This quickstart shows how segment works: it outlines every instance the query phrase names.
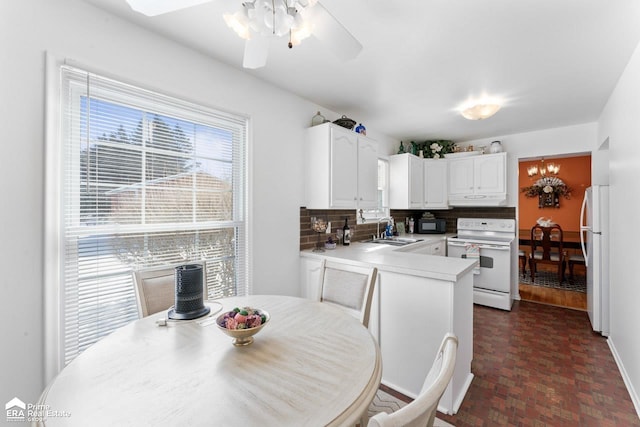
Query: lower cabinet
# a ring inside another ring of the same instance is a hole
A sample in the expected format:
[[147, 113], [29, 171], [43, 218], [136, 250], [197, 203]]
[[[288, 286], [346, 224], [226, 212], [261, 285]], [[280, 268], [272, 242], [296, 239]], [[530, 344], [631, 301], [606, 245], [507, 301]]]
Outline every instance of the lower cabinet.
[[422, 242], [415, 243], [407, 246], [396, 249], [396, 251], [401, 252], [413, 253], [418, 254], [429, 255], [446, 256], [446, 240], [444, 237], [441, 239], [428, 239]]
[[378, 277], [378, 291], [379, 303], [376, 307], [379, 332], [379, 341], [383, 363], [383, 374], [382, 383], [408, 396], [415, 398], [419, 394], [426, 376], [432, 364], [441, 341], [447, 332], [453, 332], [459, 338], [456, 365], [452, 379], [438, 405], [438, 410], [444, 413], [453, 414], [457, 412], [472, 380], [471, 363], [473, 356], [473, 316], [472, 273], [467, 274], [457, 282], [452, 282], [386, 271], [380, 271]]
[[[382, 383], [410, 397], [417, 397], [443, 338], [447, 332], [453, 332], [459, 339], [456, 366], [452, 380], [439, 403], [438, 409], [444, 413], [453, 414], [457, 412], [472, 380], [471, 365], [473, 354], [473, 275], [470, 270], [455, 282], [389, 271], [384, 268], [378, 268], [378, 277], [374, 292], [368, 329], [380, 345], [383, 363]], [[306, 298], [317, 299], [321, 260], [301, 256], [302, 293]], [[434, 246], [433, 250], [442, 251], [444, 241], [425, 246]]]
[[301, 297], [314, 300], [319, 300], [320, 296], [320, 281], [322, 270], [322, 260], [313, 258], [301, 257], [300, 262], [301, 267], [300, 269]]

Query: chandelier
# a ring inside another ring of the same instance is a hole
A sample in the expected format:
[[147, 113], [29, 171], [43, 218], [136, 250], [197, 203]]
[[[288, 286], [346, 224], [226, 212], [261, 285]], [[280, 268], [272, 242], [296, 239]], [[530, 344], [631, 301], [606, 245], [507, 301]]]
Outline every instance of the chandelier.
[[540, 166], [536, 165], [529, 166], [527, 169], [528, 176], [533, 177], [539, 175], [543, 177], [547, 176], [556, 175], [560, 172], [560, 165], [552, 163], [545, 164], [544, 159], [542, 157]]
[[311, 28], [307, 18], [305, 20], [305, 13], [316, 4], [318, 0], [256, 0], [242, 3], [242, 10], [232, 14], [228, 13], [223, 15], [226, 24], [236, 32], [239, 37], [245, 40], [252, 40], [255, 34], [264, 37], [271, 36], [278, 37], [289, 36], [288, 47], [292, 48], [311, 35]]

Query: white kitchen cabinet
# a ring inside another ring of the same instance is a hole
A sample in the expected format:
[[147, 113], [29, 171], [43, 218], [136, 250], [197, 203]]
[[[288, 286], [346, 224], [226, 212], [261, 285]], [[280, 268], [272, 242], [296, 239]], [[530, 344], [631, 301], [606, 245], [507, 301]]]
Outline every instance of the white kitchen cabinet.
[[[377, 267], [378, 273], [369, 322], [369, 330], [379, 344], [383, 361], [382, 383], [410, 397], [417, 397], [444, 335], [449, 332], [459, 337], [456, 364], [453, 376], [438, 405], [438, 410], [451, 415], [457, 412], [472, 381], [471, 364], [473, 357], [473, 267], [470, 261], [464, 259], [423, 256], [421, 252], [411, 253], [403, 249], [409, 246], [416, 248], [420, 244], [445, 243], [444, 236], [425, 236], [425, 241], [399, 248], [389, 246], [371, 250], [376, 244], [358, 244], [320, 254], [309, 251], [302, 251], [301, 275], [313, 284], [303, 283], [304, 293], [315, 294], [319, 284], [319, 278], [313, 271], [321, 265], [322, 260], [332, 263], [340, 263], [354, 267]], [[399, 252], [408, 252], [399, 256]]]
[[424, 241], [412, 244], [396, 249], [396, 252], [402, 252], [420, 254], [427, 255], [446, 256], [446, 237], [440, 238], [429, 238]]
[[300, 278], [302, 287], [301, 290], [301, 297], [313, 300], [319, 300], [320, 296], [320, 279], [322, 271], [322, 260], [311, 258], [300, 257]]
[[310, 209], [330, 209], [375, 208], [377, 204], [377, 143], [373, 140], [349, 130], [330, 123], [326, 123], [308, 129], [306, 136], [306, 158], [305, 173], [306, 207]]
[[450, 206], [497, 206], [506, 204], [506, 153], [480, 155], [462, 158], [449, 159], [448, 170], [449, 170], [448, 201]]
[[438, 345], [447, 332], [453, 332], [458, 338], [456, 367], [451, 381], [439, 403], [438, 410], [448, 414], [456, 413], [473, 378], [470, 369], [473, 356], [472, 273], [467, 273], [455, 283], [404, 274], [384, 270], [379, 272], [379, 293], [380, 303], [377, 307], [380, 327], [379, 335], [381, 352], [384, 363], [382, 383], [408, 396], [415, 398], [419, 394], [426, 376], [435, 357]]
[[447, 175], [448, 163], [445, 159], [423, 159], [424, 177], [424, 208], [429, 209], [449, 209], [447, 183], [448, 179]]
[[390, 208], [395, 209], [448, 209], [447, 176], [447, 161], [443, 159], [424, 159], [411, 154], [403, 154], [390, 156]]

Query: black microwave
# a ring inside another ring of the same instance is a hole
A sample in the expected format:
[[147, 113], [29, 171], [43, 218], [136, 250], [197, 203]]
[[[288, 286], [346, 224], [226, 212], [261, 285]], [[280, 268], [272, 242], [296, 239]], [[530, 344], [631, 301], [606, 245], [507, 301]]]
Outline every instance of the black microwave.
[[417, 224], [417, 228], [414, 232], [421, 234], [444, 234], [446, 231], [446, 219], [431, 219], [419, 218]]

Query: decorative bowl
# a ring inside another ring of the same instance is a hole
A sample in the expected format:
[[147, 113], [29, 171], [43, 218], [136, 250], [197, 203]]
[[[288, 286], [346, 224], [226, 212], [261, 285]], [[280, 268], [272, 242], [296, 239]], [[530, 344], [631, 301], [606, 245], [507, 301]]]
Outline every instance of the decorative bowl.
[[236, 346], [243, 346], [250, 345], [254, 340], [253, 336], [261, 330], [265, 326], [266, 326], [270, 319], [269, 313], [264, 310], [254, 309], [260, 314], [265, 316], [264, 322], [258, 326], [244, 329], [229, 329], [225, 327], [225, 316], [232, 312], [230, 311], [224, 312], [217, 317], [216, 324], [224, 333], [233, 338], [233, 344]]
[[345, 128], [352, 130], [353, 128], [356, 123], [355, 121], [343, 115], [342, 117], [334, 121], [333, 123]]

